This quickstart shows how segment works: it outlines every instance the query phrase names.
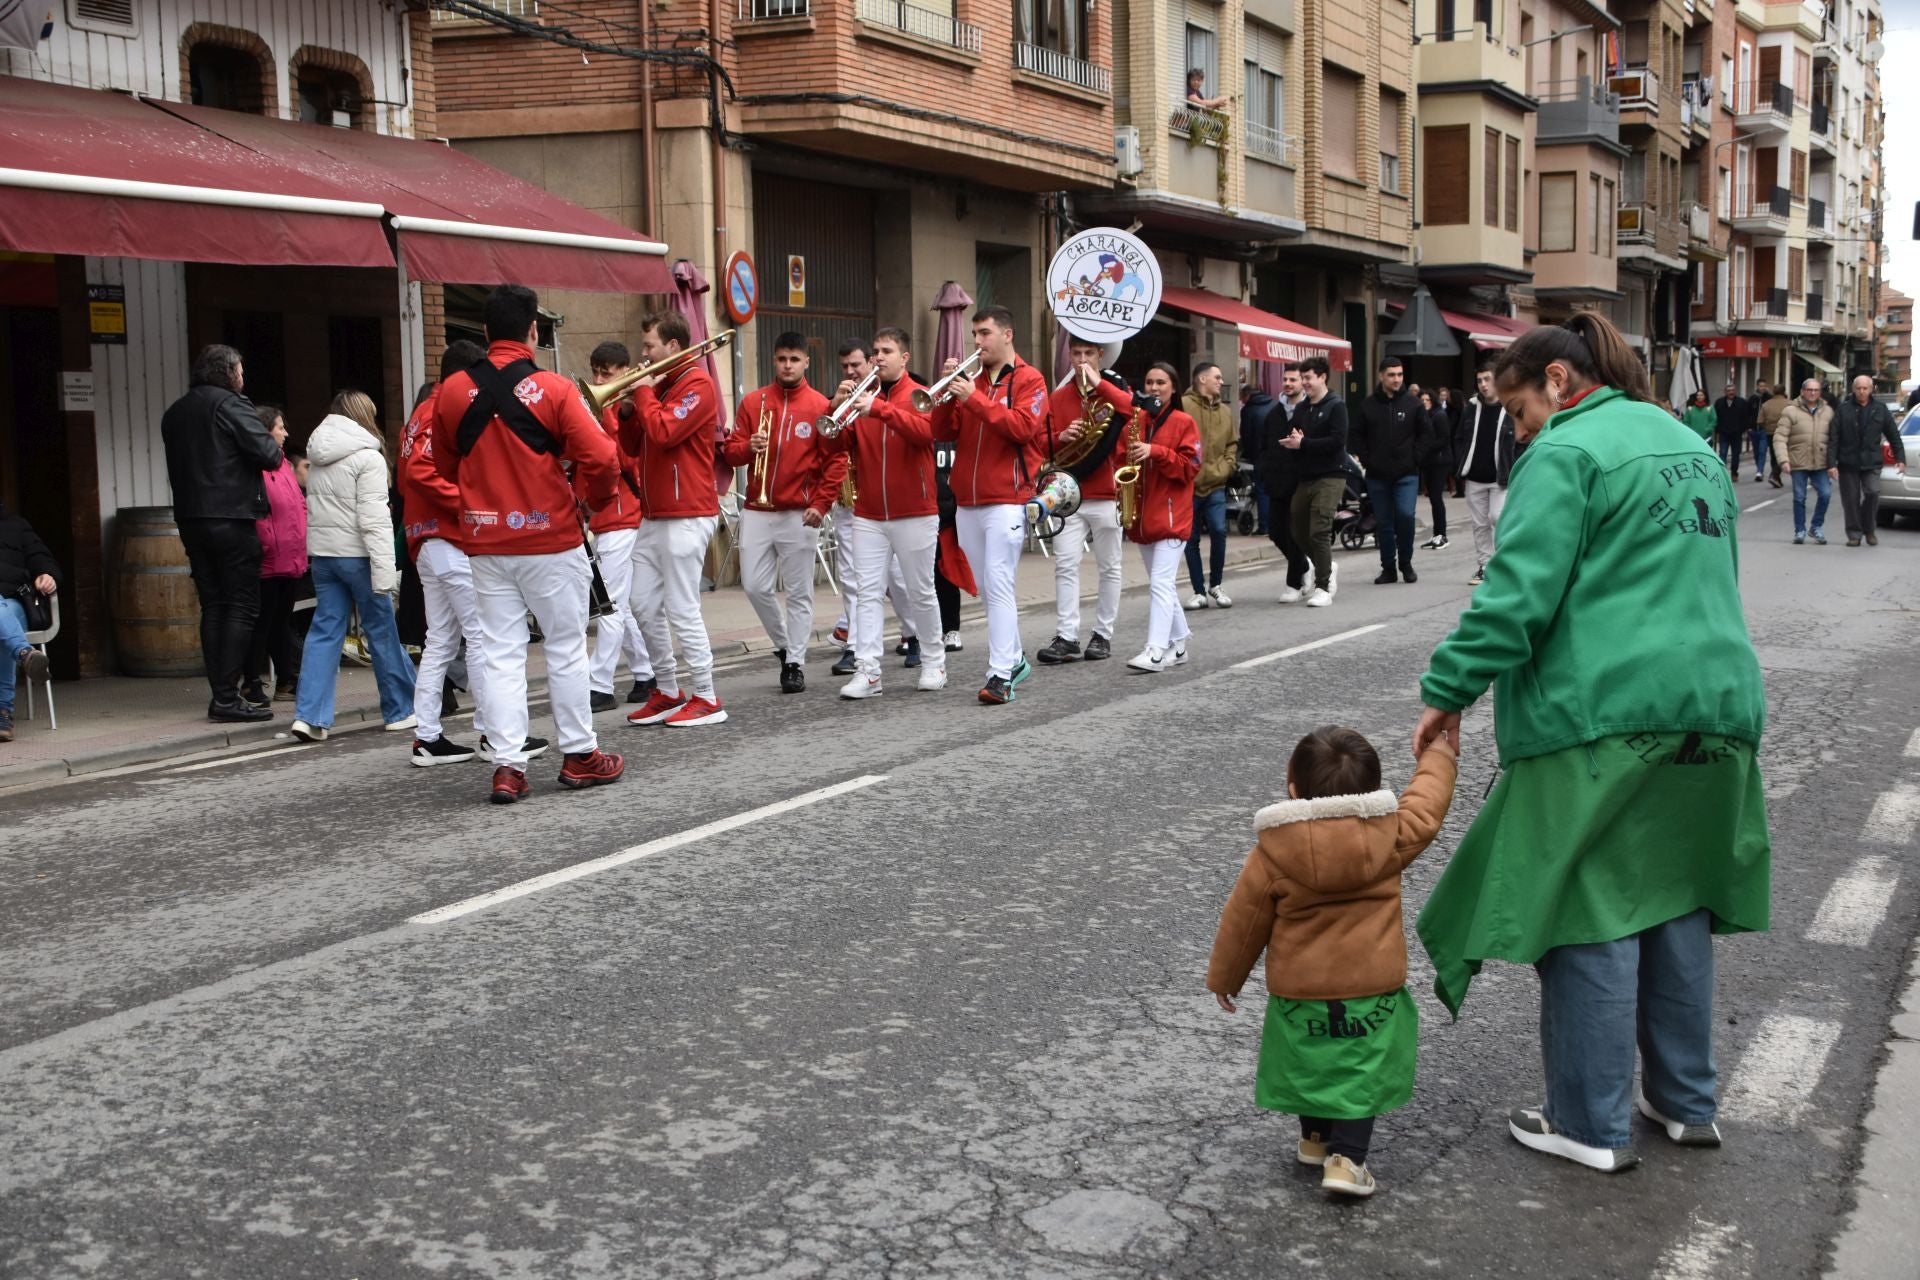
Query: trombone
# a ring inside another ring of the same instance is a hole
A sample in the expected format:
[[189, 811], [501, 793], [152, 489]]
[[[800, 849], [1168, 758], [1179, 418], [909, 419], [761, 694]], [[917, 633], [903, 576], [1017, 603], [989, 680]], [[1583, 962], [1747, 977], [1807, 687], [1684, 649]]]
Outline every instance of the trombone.
[[961, 381], [970, 381], [981, 371], [983, 356], [978, 347], [967, 358], [950, 373], [941, 378], [930, 387], [913, 389], [910, 396], [911, 406], [916, 413], [925, 414], [952, 398], [954, 386]]
[[860, 399], [878, 387], [880, 377], [878, 367], [874, 366], [841, 404], [829, 414], [816, 418], [815, 429], [822, 438], [830, 440], [837, 438], [857, 416], [856, 405]]
[[642, 379], [678, 373], [695, 361], [727, 345], [733, 340], [736, 330], [729, 329], [653, 363], [631, 370], [608, 382], [595, 386], [582, 377], [575, 380], [582, 397], [596, 414], [603, 412], [608, 406], [629, 395]]

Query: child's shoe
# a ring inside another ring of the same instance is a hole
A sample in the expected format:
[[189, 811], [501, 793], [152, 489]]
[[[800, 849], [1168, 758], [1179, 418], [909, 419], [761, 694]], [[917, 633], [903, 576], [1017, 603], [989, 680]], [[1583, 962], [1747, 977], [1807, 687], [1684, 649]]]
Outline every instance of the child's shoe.
[[1336, 1194], [1360, 1198], [1370, 1197], [1376, 1190], [1375, 1180], [1363, 1163], [1357, 1165], [1344, 1156], [1336, 1154], [1326, 1157], [1321, 1185], [1323, 1189]]
[[1299, 1140], [1297, 1148], [1297, 1162], [1303, 1165], [1321, 1167], [1326, 1164], [1328, 1157], [1327, 1146], [1321, 1135], [1316, 1132], [1308, 1135]]

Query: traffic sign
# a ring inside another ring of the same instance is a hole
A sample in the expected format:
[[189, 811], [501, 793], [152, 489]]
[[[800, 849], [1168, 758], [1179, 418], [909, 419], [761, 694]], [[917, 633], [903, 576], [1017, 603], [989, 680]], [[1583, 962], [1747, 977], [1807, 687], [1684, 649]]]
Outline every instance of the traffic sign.
[[724, 295], [726, 312], [736, 325], [745, 324], [752, 320], [757, 308], [758, 294], [757, 272], [752, 259], [745, 251], [735, 251], [727, 261], [724, 273]]

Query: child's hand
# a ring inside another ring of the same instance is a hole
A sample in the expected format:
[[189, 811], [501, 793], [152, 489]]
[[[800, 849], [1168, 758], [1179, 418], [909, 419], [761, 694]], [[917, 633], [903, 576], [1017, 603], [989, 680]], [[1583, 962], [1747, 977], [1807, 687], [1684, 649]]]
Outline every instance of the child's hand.
[[1460, 733], [1461, 715], [1457, 712], [1444, 712], [1432, 707], [1425, 707], [1413, 737], [1413, 752], [1417, 760], [1435, 741], [1443, 741], [1458, 754], [1460, 747]]
[[1233, 999], [1226, 995], [1216, 993], [1216, 1000], [1220, 1008], [1227, 1013], [1232, 1014], [1237, 1012], [1237, 1007]]

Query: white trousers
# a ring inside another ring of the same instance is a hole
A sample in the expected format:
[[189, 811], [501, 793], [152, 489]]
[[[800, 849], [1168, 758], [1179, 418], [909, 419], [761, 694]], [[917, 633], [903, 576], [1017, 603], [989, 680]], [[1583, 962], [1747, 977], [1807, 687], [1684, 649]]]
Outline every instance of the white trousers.
[[427, 630], [415, 682], [416, 738], [425, 743], [442, 737], [441, 710], [445, 677], [464, 641], [470, 658], [468, 680], [475, 706], [474, 731], [483, 736], [488, 733], [482, 690], [484, 686], [483, 639], [470, 560], [464, 552], [443, 539], [435, 538], [423, 541], [414, 562], [423, 590]]
[[988, 676], [1009, 677], [1022, 658], [1017, 595], [1017, 568], [1025, 537], [1026, 523], [1024, 507], [1014, 504], [959, 507], [956, 513], [956, 534], [976, 578], [987, 615], [989, 650]]
[[852, 648], [856, 645], [855, 630], [858, 622], [857, 591], [857, 566], [854, 549], [855, 541], [854, 525], [856, 518], [851, 507], [836, 503], [831, 510], [837, 537], [834, 569], [841, 594], [841, 612], [838, 625], [847, 628], [847, 647]]
[[601, 562], [602, 576], [616, 612], [597, 620], [595, 642], [590, 667], [590, 687], [597, 692], [613, 693], [620, 661], [624, 653], [634, 681], [643, 681], [653, 676], [649, 645], [631, 610], [631, 590], [634, 574], [633, 551], [638, 529], [621, 529], [595, 534], [595, 546]]
[[1085, 501], [1052, 541], [1056, 589], [1057, 634], [1070, 641], [1079, 640], [1081, 595], [1080, 566], [1090, 538], [1099, 578], [1094, 632], [1112, 640], [1116, 627], [1122, 589], [1121, 551], [1123, 536], [1115, 500]]
[[472, 556], [471, 567], [482, 633], [484, 685], [475, 685], [475, 694], [490, 730], [494, 763], [525, 771], [528, 722], [526, 660], [529, 638], [525, 615], [531, 610], [543, 633], [550, 700], [562, 752], [569, 754], [591, 753], [598, 748], [591, 717], [585, 636], [591, 573], [583, 547], [541, 555]]
[[[914, 634], [939, 636], [939, 616], [933, 581], [935, 552], [938, 538], [938, 515], [931, 515], [873, 522], [857, 516], [857, 587], [859, 619], [856, 659], [872, 669], [879, 669], [885, 634], [881, 598], [890, 592], [894, 574], [899, 574], [900, 596], [895, 600], [903, 625], [916, 624]], [[931, 668], [944, 669], [945, 649], [937, 644], [922, 650], [922, 662]]]
[[1177, 575], [1187, 542], [1176, 538], [1140, 544], [1141, 557], [1149, 580], [1149, 614], [1146, 645], [1150, 649], [1169, 650], [1174, 643], [1186, 640], [1191, 634], [1184, 611], [1179, 604], [1176, 585]]
[[[635, 549], [635, 579], [632, 589], [632, 609], [647, 635], [649, 650], [654, 650], [655, 631], [648, 630], [651, 619], [663, 617], [688, 667], [694, 694], [711, 698], [714, 692], [712, 652], [700, 605], [701, 575], [707, 547], [715, 528], [715, 517], [671, 517], [643, 520]], [[670, 696], [679, 693], [678, 679], [664, 658], [654, 665], [660, 690]], [[654, 652], [670, 654], [670, 648]]]
[[1465, 492], [1477, 563], [1483, 567], [1492, 558], [1496, 545], [1496, 524], [1505, 502], [1507, 490], [1494, 483], [1469, 481], [1465, 481]]
[[[804, 666], [813, 617], [814, 561], [818, 551], [819, 531], [804, 524], [801, 510], [766, 512], [745, 508], [740, 515], [740, 566], [744, 590], [774, 647], [786, 650], [786, 661]], [[785, 590], [784, 611], [778, 594]]]

